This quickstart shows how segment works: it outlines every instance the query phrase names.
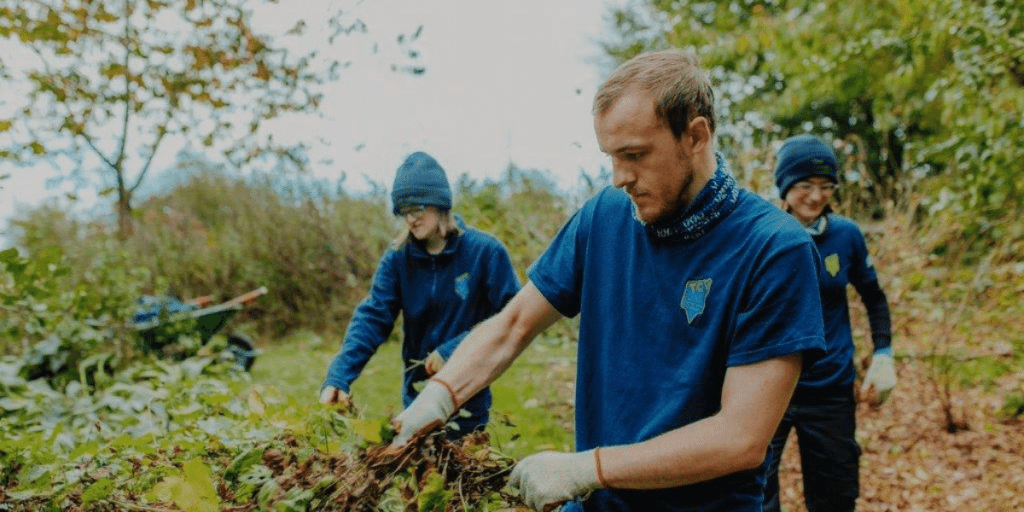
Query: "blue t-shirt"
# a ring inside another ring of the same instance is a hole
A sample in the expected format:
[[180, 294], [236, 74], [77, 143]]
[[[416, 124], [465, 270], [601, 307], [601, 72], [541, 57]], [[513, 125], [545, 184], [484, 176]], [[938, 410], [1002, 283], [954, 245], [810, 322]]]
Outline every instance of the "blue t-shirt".
[[[720, 411], [722, 388], [727, 367], [750, 364], [798, 352], [819, 351], [823, 348], [820, 298], [815, 269], [816, 258], [811, 240], [794, 218], [751, 193], [740, 189], [732, 207], [697, 239], [657, 239], [633, 217], [633, 204], [624, 192], [610, 187], [584, 205], [569, 221], [530, 270], [529, 277], [546, 299], [564, 316], [580, 315], [576, 404], [576, 448], [580, 451], [603, 446], [637, 443], [710, 416]], [[586, 510], [681, 511], [761, 511], [764, 475], [763, 467], [692, 485], [655, 491], [597, 490], [585, 504]]]
[[[473, 326], [495, 314], [518, 292], [520, 285], [506, 248], [492, 235], [467, 227], [456, 217], [463, 232], [450, 240], [440, 254], [431, 255], [418, 243], [411, 240], [398, 249], [388, 248], [376, 269], [369, 295], [358, 306], [349, 324], [342, 347], [331, 363], [324, 383], [346, 392], [381, 344], [389, 337], [400, 312], [403, 316], [403, 406], [407, 408], [418, 393], [414, 385], [429, 379], [421, 363], [435, 348], [446, 361]], [[484, 389], [463, 405], [468, 417], [457, 416], [455, 420], [464, 432], [486, 424], [491, 401], [490, 390]]]
[[822, 263], [819, 276], [821, 291], [827, 354], [803, 371], [796, 395], [811, 397], [826, 390], [849, 390], [855, 380], [854, 353], [855, 348], [851, 332], [851, 326], [847, 295], [847, 285], [853, 285], [863, 298], [867, 286], [877, 287], [877, 276], [869, 254], [863, 234], [855, 223], [849, 219], [833, 214], [827, 214], [828, 225], [822, 233], [813, 237]]

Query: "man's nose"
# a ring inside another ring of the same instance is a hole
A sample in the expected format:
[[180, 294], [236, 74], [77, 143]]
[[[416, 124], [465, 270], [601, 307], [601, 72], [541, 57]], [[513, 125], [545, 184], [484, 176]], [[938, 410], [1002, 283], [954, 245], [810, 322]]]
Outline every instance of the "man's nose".
[[634, 182], [635, 180], [635, 174], [630, 167], [631, 166], [615, 163], [613, 161], [613, 185], [617, 188], [622, 188]]

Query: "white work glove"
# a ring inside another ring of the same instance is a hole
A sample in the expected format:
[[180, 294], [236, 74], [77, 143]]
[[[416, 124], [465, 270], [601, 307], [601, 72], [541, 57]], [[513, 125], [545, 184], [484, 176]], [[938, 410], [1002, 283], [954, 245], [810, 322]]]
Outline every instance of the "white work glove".
[[551, 510], [545, 508], [565, 502], [584, 495], [601, 486], [597, 474], [597, 463], [594, 450], [572, 453], [543, 452], [522, 459], [513, 469], [508, 482], [512, 487], [519, 489], [520, 495], [527, 506], [537, 511]]
[[868, 396], [873, 390], [874, 396], [874, 403], [879, 404], [884, 403], [888, 398], [897, 382], [897, 378], [894, 366], [893, 354], [891, 348], [883, 348], [874, 352], [869, 368], [866, 374], [861, 387], [861, 396]]
[[321, 404], [328, 405], [339, 405], [343, 410], [348, 411], [352, 409], [352, 402], [349, 394], [335, 387], [329, 385], [324, 387], [320, 394], [319, 401]]
[[443, 425], [455, 410], [454, 398], [446, 386], [430, 379], [411, 404], [396, 417], [393, 422], [398, 432], [392, 443], [392, 447], [400, 447], [408, 443], [414, 436], [423, 432], [428, 432]]
[[424, 368], [427, 375], [434, 375], [442, 368], [446, 361], [436, 349], [429, 354], [424, 363]]

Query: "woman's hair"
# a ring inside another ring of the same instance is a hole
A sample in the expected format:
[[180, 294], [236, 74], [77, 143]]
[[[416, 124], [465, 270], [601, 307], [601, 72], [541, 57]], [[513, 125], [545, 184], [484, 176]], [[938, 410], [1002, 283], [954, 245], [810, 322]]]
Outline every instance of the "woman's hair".
[[711, 83], [696, 54], [677, 50], [667, 50], [658, 52], [641, 54], [624, 63], [612, 73], [600, 87], [595, 96], [592, 111], [594, 115], [601, 115], [634, 86], [650, 92], [654, 96], [656, 115], [667, 124], [675, 137], [679, 139], [694, 117], [702, 116], [707, 120], [711, 132], [715, 133], [714, 95]]
[[[441, 210], [431, 206], [427, 208], [434, 208], [438, 213], [439, 220], [438, 229], [442, 237], [446, 239], [458, 235], [461, 231], [454, 217], [450, 210]], [[393, 241], [393, 245], [395, 250], [399, 249], [412, 238], [411, 230], [406, 227]]]

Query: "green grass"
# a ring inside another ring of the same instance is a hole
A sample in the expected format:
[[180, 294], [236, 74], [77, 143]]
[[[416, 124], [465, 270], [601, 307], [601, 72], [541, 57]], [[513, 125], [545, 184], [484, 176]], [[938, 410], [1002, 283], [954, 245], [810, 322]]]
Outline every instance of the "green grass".
[[[575, 368], [575, 344], [541, 338], [537, 339], [492, 387], [494, 398], [489, 429], [493, 445], [507, 455], [518, 458], [544, 450], [569, 451], [573, 450], [573, 410], [572, 403]], [[320, 387], [328, 366], [341, 342], [337, 340], [329, 340], [314, 334], [304, 333], [263, 345], [251, 373], [254, 384], [261, 387], [264, 394], [297, 406], [300, 411], [317, 401]], [[390, 341], [382, 345], [353, 385], [352, 394], [359, 416], [369, 418], [391, 417], [401, 412], [401, 371], [400, 346], [398, 342]]]

